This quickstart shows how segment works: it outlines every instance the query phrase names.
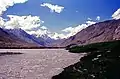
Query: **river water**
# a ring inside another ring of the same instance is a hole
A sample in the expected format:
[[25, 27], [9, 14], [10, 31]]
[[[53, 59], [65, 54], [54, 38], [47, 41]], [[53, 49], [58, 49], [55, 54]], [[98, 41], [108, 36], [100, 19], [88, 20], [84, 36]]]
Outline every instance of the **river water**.
[[24, 54], [14, 55], [8, 55], [0, 56], [0, 79], [51, 79], [51, 77], [58, 74], [63, 71], [63, 67], [64, 68], [75, 63], [79, 61], [80, 57], [84, 56], [81, 54], [76, 54], [70, 53], [66, 50], [62, 49], [0, 49], [0, 52], [20, 52]]

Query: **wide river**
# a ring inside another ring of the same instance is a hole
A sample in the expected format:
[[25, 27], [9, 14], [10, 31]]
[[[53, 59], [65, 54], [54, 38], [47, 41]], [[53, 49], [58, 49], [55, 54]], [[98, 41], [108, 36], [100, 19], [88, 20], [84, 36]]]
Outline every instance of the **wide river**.
[[62, 49], [0, 49], [0, 52], [20, 52], [24, 54], [14, 55], [8, 55], [0, 56], [0, 79], [51, 79], [51, 77], [58, 74], [64, 70], [62, 69], [77, 62], [78, 60], [79, 62], [80, 57], [84, 56], [81, 54], [76, 54], [70, 53], [66, 50]]

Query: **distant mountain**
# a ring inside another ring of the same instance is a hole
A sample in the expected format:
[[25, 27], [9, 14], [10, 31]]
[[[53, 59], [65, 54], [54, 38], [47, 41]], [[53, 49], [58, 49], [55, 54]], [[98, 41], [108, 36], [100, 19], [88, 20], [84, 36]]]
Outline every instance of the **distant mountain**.
[[88, 27], [85, 29], [84, 29], [75, 35], [67, 39], [63, 42], [59, 45], [61, 46], [67, 46], [71, 44], [75, 44], [79, 45], [83, 44], [87, 44], [99, 42], [110, 41], [115, 40], [119, 40], [120, 38], [120, 20], [109, 20], [107, 21], [102, 22], [98, 23], [97, 23]]
[[79, 32], [75, 35], [70, 37], [71, 38], [65, 39], [57, 39], [57, 40], [52, 38], [48, 35], [47, 34], [47, 33], [43, 35], [37, 36], [34, 35], [30, 35], [23, 30], [21, 29], [4, 29], [0, 28], [0, 44], [1, 48], [3, 45], [3, 47], [8, 46], [29, 46], [27, 47], [34, 46], [51, 47], [64, 47], [69, 45], [73, 45], [77, 44], [78, 45], [94, 43], [98, 42], [102, 42], [115, 40], [119, 40], [120, 38], [120, 20], [109, 20], [107, 21], [106, 21], [94, 24]]
[[40, 39], [44, 40], [44, 46], [47, 47], [52, 46], [52, 43], [56, 41], [50, 37], [46, 34], [42, 34], [44, 35], [38, 35], [40, 36], [35, 35], [31, 35], [37, 38], [37, 40], [42, 40]]
[[44, 40], [45, 39], [34, 37], [36, 36], [30, 35], [23, 30], [21, 29], [6, 29], [7, 32], [12, 34], [16, 36], [16, 37], [29, 43], [33, 43], [39, 46], [44, 46], [45, 45]]
[[45, 47], [62, 47], [60, 45], [65, 39], [54, 37], [53, 39], [52, 35], [53, 37], [55, 33], [52, 33], [50, 37], [49, 34], [45, 34], [38, 37], [39, 38], [43, 38], [45, 43]]
[[39, 46], [33, 43], [29, 43], [25, 41], [20, 39], [14, 35], [10, 33], [9, 33], [5, 30], [1, 28], [0, 29], [0, 47], [26, 47]]
[[4, 29], [0, 28], [0, 38], [1, 36], [0, 41], [0, 45], [1, 43], [0, 47], [32, 47], [30, 46], [39, 47], [37, 46], [44, 47], [58, 47], [61, 42], [60, 38], [59, 40], [56, 40], [50, 37], [46, 34], [39, 36], [39, 37], [35, 35], [31, 35], [27, 33], [23, 30], [19, 28], [15, 29]]

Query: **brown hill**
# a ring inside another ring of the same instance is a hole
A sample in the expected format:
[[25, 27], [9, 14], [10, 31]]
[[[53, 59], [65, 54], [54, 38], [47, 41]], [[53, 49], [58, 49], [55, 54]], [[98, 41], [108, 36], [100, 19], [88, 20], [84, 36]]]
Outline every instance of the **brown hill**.
[[0, 29], [0, 47], [27, 47], [38, 46], [36, 44], [25, 42], [24, 40], [20, 40], [20, 39], [11, 34], [10, 34], [1, 28]]
[[119, 40], [120, 38], [120, 20], [110, 20], [106, 21], [98, 23], [95, 24], [90, 26], [85, 29], [84, 29], [75, 35], [67, 39], [63, 42], [62, 41], [61, 46], [67, 46], [71, 44], [75, 44], [79, 45], [83, 44], [87, 44], [99, 42], [110, 41], [115, 40]]

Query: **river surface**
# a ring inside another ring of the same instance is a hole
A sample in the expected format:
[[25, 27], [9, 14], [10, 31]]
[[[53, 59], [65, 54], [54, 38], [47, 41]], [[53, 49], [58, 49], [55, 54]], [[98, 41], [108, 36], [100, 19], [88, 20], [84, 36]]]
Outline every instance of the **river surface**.
[[51, 77], [60, 73], [63, 71], [63, 67], [64, 68], [75, 63], [79, 61], [80, 57], [84, 56], [81, 54], [76, 54], [70, 53], [66, 50], [62, 49], [0, 49], [0, 52], [20, 52], [24, 54], [14, 55], [8, 55], [0, 56], [0, 79], [51, 79]]

